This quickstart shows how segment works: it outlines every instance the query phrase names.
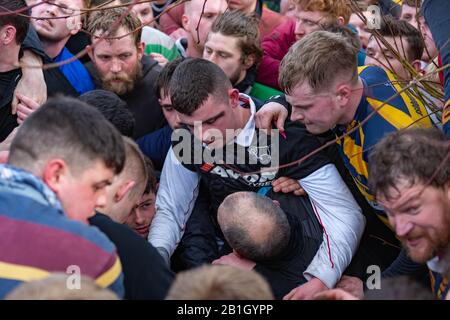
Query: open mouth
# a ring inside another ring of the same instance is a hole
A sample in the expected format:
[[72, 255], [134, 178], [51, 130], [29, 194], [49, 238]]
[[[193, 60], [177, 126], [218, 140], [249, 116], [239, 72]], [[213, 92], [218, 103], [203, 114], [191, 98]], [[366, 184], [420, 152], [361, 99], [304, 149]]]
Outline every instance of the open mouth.
[[53, 28], [53, 24], [50, 19], [46, 18], [37, 18], [36, 21], [38, 24], [39, 25], [43, 27], [48, 29]]
[[420, 243], [422, 238], [421, 237], [417, 237], [415, 238], [411, 238], [407, 240], [407, 244], [408, 246], [413, 248], [418, 246]]

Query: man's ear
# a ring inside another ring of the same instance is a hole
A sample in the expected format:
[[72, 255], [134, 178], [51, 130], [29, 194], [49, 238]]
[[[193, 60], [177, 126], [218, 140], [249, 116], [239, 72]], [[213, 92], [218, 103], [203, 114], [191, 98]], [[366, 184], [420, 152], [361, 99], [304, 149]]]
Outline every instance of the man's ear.
[[182, 25], [182, 26], [186, 31], [190, 32], [189, 23], [189, 19], [187, 15], [183, 14], [181, 19]]
[[58, 195], [64, 187], [64, 185], [70, 172], [66, 162], [62, 159], [52, 159], [44, 166], [42, 173], [42, 178], [44, 182], [54, 193]]
[[232, 88], [228, 90], [229, 99], [230, 105], [234, 108], [239, 106], [239, 91], [236, 89]]
[[423, 69], [420, 67], [422, 67], [421, 62], [420, 60], [414, 60], [411, 64], [413, 68], [414, 68], [417, 73], [423, 75], [425, 73]]
[[337, 90], [337, 98], [336, 96], [337, 101], [340, 106], [345, 106], [347, 105], [352, 93], [352, 88], [347, 84], [340, 84], [342, 85], [338, 85]]
[[132, 180], [127, 180], [121, 184], [117, 190], [116, 194], [114, 196], [114, 200], [115, 202], [119, 202], [125, 198], [133, 188], [136, 184], [136, 181]]
[[254, 54], [249, 54], [251, 55], [246, 56], [245, 60], [244, 58], [244, 63], [243, 63], [246, 70], [250, 69], [254, 64], [256, 59]]
[[91, 45], [87, 45], [86, 47], [86, 51], [88, 55], [91, 60], [92, 61], [94, 62], [95, 61], [94, 58], [93, 49]]
[[337, 24], [341, 26], [344, 26], [345, 25], [345, 21], [344, 17], [340, 16], [337, 18]]
[[16, 28], [10, 25], [8, 25], [1, 29], [0, 40], [0, 41], [4, 46], [8, 45], [14, 41], [15, 41], [17, 30], [16, 32]]
[[144, 54], [145, 48], [145, 44], [142, 42], [140, 42], [137, 46], [137, 53], [139, 61], [141, 60]]

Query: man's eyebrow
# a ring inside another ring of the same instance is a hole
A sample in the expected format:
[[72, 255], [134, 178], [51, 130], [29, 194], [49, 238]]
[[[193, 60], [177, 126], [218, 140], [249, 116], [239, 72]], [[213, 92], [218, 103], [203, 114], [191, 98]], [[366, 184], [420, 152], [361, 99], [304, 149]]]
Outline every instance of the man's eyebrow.
[[212, 117], [202, 121], [203, 122], [207, 122], [218, 119], [219, 118], [221, 117], [226, 113], [223, 111], [218, 114]]
[[108, 186], [112, 184], [112, 180], [104, 180], [99, 182], [98, 182], [93, 185], [97, 187], [104, 186]]
[[[223, 111], [218, 114], [205, 120], [202, 120], [201, 123], [207, 122], [218, 119], [219, 118], [221, 117], [226, 113]], [[194, 125], [193, 124], [189, 124], [184, 122], [181, 122], [181, 126], [182, 125], [190, 127], [194, 127]], [[199, 121], [194, 121], [197, 122]]]

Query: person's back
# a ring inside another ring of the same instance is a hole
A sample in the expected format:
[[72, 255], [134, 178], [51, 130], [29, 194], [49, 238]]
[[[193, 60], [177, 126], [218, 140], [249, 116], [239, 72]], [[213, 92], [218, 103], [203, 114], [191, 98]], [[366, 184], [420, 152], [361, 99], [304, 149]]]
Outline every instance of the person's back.
[[[262, 275], [268, 282], [276, 299], [281, 299], [294, 288], [307, 282], [303, 274], [313, 259], [322, 242], [322, 228], [307, 197], [294, 197], [284, 194], [269, 193], [270, 198], [252, 192], [237, 192], [227, 197], [218, 209], [218, 220], [226, 240], [239, 257], [255, 262], [253, 269]], [[218, 263], [227, 264], [220, 259]], [[277, 204], [271, 199], [276, 199]]]
[[95, 226], [109, 238], [117, 248], [119, 257], [122, 263], [124, 277], [125, 299], [143, 299], [160, 300], [164, 299], [174, 279], [174, 275], [155, 248], [142, 237], [125, 225], [116, 222], [106, 215], [98, 213], [90, 219], [91, 225]]
[[0, 166], [0, 228], [2, 235], [0, 246], [0, 296], [2, 297], [22, 282], [41, 279], [56, 271], [65, 272], [79, 272], [94, 279], [98, 285], [112, 289], [119, 297], [123, 296], [121, 265], [114, 246], [98, 229], [87, 226], [87, 217], [92, 215], [96, 206], [101, 205], [105, 198], [105, 188], [117, 173], [122, 170], [124, 159], [123, 143], [119, 134], [103, 117], [98, 111], [76, 100], [67, 98], [57, 98], [50, 100], [28, 118], [20, 128], [11, 146], [8, 164]]

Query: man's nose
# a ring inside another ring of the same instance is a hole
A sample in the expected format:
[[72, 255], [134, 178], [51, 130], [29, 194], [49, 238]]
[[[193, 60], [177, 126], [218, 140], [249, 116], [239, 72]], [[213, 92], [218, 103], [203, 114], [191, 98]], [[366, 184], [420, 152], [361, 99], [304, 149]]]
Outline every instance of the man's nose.
[[395, 217], [392, 222], [394, 225], [395, 231], [397, 235], [397, 236], [402, 237], [406, 236], [413, 228], [413, 223], [408, 220], [408, 219], [401, 217]]
[[111, 68], [111, 72], [116, 73], [117, 73], [121, 72], [122, 68], [122, 65], [120, 61], [114, 60], [112, 63]]
[[300, 122], [304, 120], [304, 116], [302, 112], [295, 110], [293, 110], [291, 116], [291, 121], [295, 122], [296, 121], [300, 121]]
[[97, 197], [96, 202], [96, 207], [98, 207], [102, 208], [106, 206], [107, 202], [106, 195], [106, 191], [104, 192]]

